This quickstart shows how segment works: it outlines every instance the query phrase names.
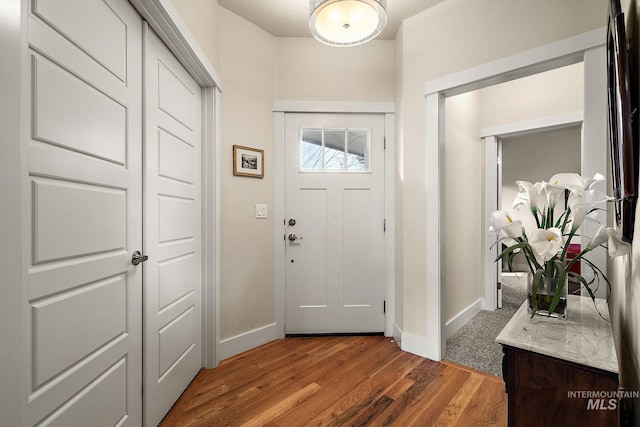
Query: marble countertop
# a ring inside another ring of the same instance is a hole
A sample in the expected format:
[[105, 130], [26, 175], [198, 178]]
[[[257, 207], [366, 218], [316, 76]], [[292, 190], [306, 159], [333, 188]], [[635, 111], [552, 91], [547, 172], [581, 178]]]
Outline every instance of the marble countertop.
[[595, 307], [591, 298], [569, 295], [567, 303], [567, 319], [563, 320], [541, 316], [529, 317], [526, 301], [496, 338], [498, 343], [573, 362], [611, 372], [618, 373], [618, 364], [611, 325], [600, 316], [599, 311], [605, 319], [610, 320], [607, 302], [601, 299], [596, 299]]

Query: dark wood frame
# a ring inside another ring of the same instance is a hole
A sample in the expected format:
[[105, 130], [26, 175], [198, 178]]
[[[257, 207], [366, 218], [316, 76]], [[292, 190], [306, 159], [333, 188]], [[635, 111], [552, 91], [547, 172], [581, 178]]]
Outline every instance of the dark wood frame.
[[607, 37], [608, 98], [610, 151], [613, 185], [613, 194], [615, 198], [615, 214], [617, 224], [622, 227], [622, 240], [632, 242], [634, 231], [635, 211], [637, 199], [638, 175], [638, 135], [635, 129], [637, 114], [637, 77], [633, 71], [625, 29], [625, 23], [619, 0], [610, 0], [609, 16]]

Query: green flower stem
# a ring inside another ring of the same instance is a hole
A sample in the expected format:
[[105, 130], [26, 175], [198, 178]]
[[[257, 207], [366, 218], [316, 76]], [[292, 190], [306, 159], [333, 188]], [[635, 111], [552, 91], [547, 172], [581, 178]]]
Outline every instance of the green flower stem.
[[583, 255], [584, 255], [592, 249], [585, 248], [584, 250], [583, 250], [570, 261], [567, 265], [566, 270], [568, 270], [568, 272], [575, 263], [576, 262], [581, 259]]
[[566, 212], [564, 214], [564, 220], [561, 229], [562, 233], [564, 234], [569, 217], [569, 216], [571, 212], [571, 208], [567, 206]]
[[532, 209], [531, 211], [536, 222], [537, 228], [541, 228], [540, 220], [538, 216], [538, 212], [537, 207], [536, 209]]
[[568, 238], [563, 249], [561, 257], [561, 260], [565, 260], [566, 256], [571, 240], [575, 234], [577, 230], [572, 228], [572, 229], [569, 234]]
[[[527, 245], [523, 248], [527, 254], [525, 257], [529, 265], [530, 270], [533, 274], [537, 270], [542, 268], [542, 266], [538, 264], [534, 254], [533, 251], [528, 243], [528, 239], [524, 236], [517, 239], [518, 241], [522, 243], [526, 243]], [[531, 263], [533, 261], [534, 265], [533, 267]]]
[[554, 291], [555, 289], [555, 281], [553, 280], [555, 273], [555, 266], [554, 261], [550, 260], [549, 261], [545, 263], [545, 270], [546, 284], [549, 291]]
[[555, 283], [556, 287], [553, 299], [551, 304], [549, 308], [549, 313], [553, 313], [555, 310], [560, 300], [561, 295], [565, 285], [566, 271], [565, 266], [563, 261], [559, 260], [552, 261], [558, 272]]
[[608, 286], [609, 290], [611, 290], [611, 285], [605, 274], [594, 264], [586, 258], [583, 258], [583, 259], [595, 272], [600, 274], [600, 276], [604, 279]]

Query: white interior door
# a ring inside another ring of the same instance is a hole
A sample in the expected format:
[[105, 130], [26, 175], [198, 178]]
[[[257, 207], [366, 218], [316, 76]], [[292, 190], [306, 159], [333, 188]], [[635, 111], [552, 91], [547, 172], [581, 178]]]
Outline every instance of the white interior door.
[[287, 114], [286, 119], [286, 334], [320, 333], [383, 332], [385, 326], [384, 303], [384, 115], [330, 114]]
[[77, 426], [139, 426], [142, 421], [141, 365], [142, 319], [142, 269], [131, 262], [132, 253], [142, 247], [142, 185], [141, 20], [131, 6], [124, 0], [39, 0], [30, 6], [28, 20], [29, 65], [28, 124], [25, 134], [28, 160], [28, 175], [25, 187], [27, 216], [25, 261], [28, 279], [28, 328], [24, 335], [28, 356], [28, 425]]
[[144, 265], [144, 319], [145, 425], [156, 426], [201, 368], [201, 210], [200, 184], [201, 144], [201, 89], [156, 35], [145, 24], [145, 137], [144, 166], [145, 186], [144, 241], [145, 253], [149, 258]]

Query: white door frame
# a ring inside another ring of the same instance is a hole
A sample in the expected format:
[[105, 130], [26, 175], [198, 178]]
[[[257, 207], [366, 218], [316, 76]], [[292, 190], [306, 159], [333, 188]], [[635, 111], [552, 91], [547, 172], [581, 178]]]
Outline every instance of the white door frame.
[[[445, 98], [523, 77], [584, 61], [585, 86], [591, 90], [585, 92], [584, 122], [582, 144], [582, 174], [591, 175], [598, 171], [606, 171], [606, 119], [606, 69], [603, 65], [606, 28], [601, 28], [441, 78], [425, 83], [426, 121], [426, 165], [427, 211], [426, 220], [427, 240], [427, 280], [426, 287], [428, 298], [424, 321], [427, 327], [425, 357], [439, 361], [443, 356], [446, 336], [444, 330], [445, 296], [444, 288], [445, 282], [445, 205], [444, 201], [445, 193]], [[602, 97], [588, 95], [602, 92]]]
[[498, 192], [496, 186], [499, 182], [497, 173], [498, 163], [498, 140], [509, 136], [524, 135], [530, 133], [554, 130], [575, 126], [581, 126], [583, 122], [583, 111], [567, 114], [515, 123], [496, 127], [481, 129], [480, 137], [484, 139], [485, 154], [484, 159], [484, 176], [483, 223], [484, 229], [482, 246], [484, 250], [483, 263], [484, 291], [483, 310], [495, 310], [497, 307], [495, 274], [497, 266], [496, 260], [498, 253], [496, 244], [490, 251], [489, 248], [495, 243], [495, 233], [489, 232], [491, 213], [498, 207]]
[[[3, 59], [0, 63], [0, 91], [3, 95], [0, 101], [0, 201], [0, 216], [2, 223], [0, 246], [0, 269], [2, 281], [0, 288], [0, 324], [12, 326], [0, 328], [0, 360], [4, 361], [0, 369], [0, 411], [3, 423], [19, 426], [25, 424], [27, 419], [27, 392], [25, 370], [27, 349], [23, 342], [29, 313], [26, 307], [27, 275], [22, 261], [27, 255], [24, 240], [29, 220], [22, 215], [27, 212], [26, 181], [22, 178], [27, 168], [26, 144], [22, 144], [22, 136], [27, 128], [27, 114], [28, 56], [26, 52], [28, 4], [27, 0], [8, 0], [0, 5], [0, 54]], [[214, 367], [215, 343], [217, 339], [217, 292], [219, 288], [219, 241], [220, 195], [219, 187], [220, 155], [220, 79], [189, 32], [169, 0], [130, 0], [131, 3], [158, 34], [203, 89], [203, 110], [205, 114], [203, 130], [203, 255], [203, 293], [203, 362], [206, 367]]]
[[285, 180], [285, 113], [333, 113], [384, 114], [385, 118], [385, 213], [386, 224], [385, 243], [385, 297], [386, 303], [385, 336], [391, 336], [395, 317], [395, 186], [394, 182], [395, 160], [395, 146], [394, 142], [395, 128], [395, 108], [393, 103], [387, 102], [315, 102], [275, 101], [274, 106], [274, 161], [274, 271], [276, 338], [285, 338], [285, 242], [278, 237], [285, 234], [285, 197], [286, 193]]

